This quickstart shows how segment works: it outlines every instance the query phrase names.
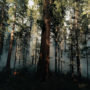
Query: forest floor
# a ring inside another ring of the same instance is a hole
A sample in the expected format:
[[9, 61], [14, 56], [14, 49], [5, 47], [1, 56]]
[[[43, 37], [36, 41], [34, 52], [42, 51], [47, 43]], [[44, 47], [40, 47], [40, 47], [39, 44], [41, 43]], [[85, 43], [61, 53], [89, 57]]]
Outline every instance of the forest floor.
[[7, 77], [7, 74], [1, 72], [0, 75], [0, 90], [68, 90], [66, 89], [71, 90], [90, 90], [90, 82], [86, 80], [81, 80], [79, 81], [78, 79], [74, 78], [73, 79], [69, 77], [71, 76], [67, 75], [60, 75], [56, 74], [58, 75], [52, 73], [48, 80], [44, 81], [42, 81], [36, 78], [35, 73], [34, 74], [22, 71], [23, 72], [15, 72], [11, 75]]

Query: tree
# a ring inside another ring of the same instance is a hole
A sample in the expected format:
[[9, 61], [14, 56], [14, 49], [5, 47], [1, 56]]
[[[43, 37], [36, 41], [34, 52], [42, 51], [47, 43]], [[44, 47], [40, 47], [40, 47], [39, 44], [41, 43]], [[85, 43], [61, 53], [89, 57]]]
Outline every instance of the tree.
[[49, 16], [50, 12], [49, 9], [48, 9], [50, 5], [50, 0], [44, 0], [43, 3], [43, 28], [41, 38], [41, 45], [40, 56], [38, 66], [38, 70], [37, 68], [38, 75], [44, 79], [47, 79], [49, 75], [49, 56], [50, 42], [50, 14]]
[[15, 3], [14, 8], [15, 12], [14, 13], [13, 22], [12, 31], [10, 37], [10, 41], [8, 54], [6, 66], [6, 69], [9, 73], [10, 71], [10, 66], [11, 56], [13, 44], [14, 38], [15, 25], [16, 15], [16, 7], [17, 7]]

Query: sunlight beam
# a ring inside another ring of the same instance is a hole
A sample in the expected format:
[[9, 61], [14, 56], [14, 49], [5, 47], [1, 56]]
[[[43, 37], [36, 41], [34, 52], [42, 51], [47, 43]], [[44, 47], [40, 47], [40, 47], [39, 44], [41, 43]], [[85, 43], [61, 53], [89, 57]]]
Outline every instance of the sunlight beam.
[[34, 4], [33, 0], [29, 0], [28, 4], [28, 8], [29, 6], [31, 9]]

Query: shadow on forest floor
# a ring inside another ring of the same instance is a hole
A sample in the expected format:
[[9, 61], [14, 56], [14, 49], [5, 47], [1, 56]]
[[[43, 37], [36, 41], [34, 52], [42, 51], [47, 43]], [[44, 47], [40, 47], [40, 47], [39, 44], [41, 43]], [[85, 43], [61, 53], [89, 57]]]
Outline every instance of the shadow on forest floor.
[[29, 72], [23, 71], [19, 72], [15, 72], [11, 75], [8, 77], [7, 78], [7, 74], [5, 72], [1, 72], [0, 75], [0, 90], [21, 90], [19, 89], [24, 90], [68, 90], [66, 89], [71, 90], [90, 90], [89, 81], [85, 80], [78, 81], [78, 79], [71, 79], [69, 75], [56, 75], [52, 73], [48, 80], [44, 82], [43, 82], [40, 80], [36, 78], [35, 73], [33, 74]]

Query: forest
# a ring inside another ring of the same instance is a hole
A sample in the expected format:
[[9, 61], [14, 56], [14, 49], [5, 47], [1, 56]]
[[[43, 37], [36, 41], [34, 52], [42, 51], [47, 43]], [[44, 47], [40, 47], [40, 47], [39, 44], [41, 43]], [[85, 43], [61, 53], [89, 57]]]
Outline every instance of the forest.
[[18, 89], [25, 90], [67, 90], [65, 89], [74, 90], [90, 90], [90, 0], [0, 0], [0, 90], [20, 90]]

